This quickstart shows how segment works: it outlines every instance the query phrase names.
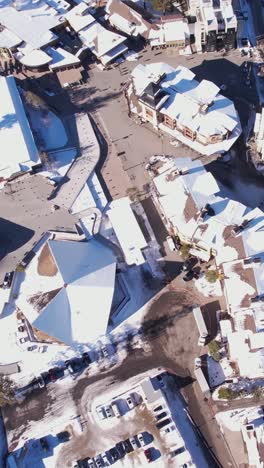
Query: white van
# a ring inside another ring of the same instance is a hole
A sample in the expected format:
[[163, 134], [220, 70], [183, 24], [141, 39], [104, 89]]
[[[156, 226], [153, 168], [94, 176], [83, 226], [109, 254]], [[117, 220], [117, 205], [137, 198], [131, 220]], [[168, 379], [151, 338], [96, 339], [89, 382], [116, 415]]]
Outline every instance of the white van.
[[111, 405], [111, 407], [115, 416], [118, 417], [122, 416], [121, 415], [121, 413], [118, 407], [117, 402], [112, 402]]

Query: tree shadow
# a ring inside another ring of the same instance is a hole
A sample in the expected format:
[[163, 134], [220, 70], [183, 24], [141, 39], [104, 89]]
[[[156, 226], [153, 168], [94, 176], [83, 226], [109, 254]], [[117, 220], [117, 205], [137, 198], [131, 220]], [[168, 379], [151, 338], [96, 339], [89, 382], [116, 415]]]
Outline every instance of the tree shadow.
[[16, 114], [4, 114], [0, 120], [0, 130], [6, 128], [11, 128], [16, 122], [17, 124], [17, 118]]

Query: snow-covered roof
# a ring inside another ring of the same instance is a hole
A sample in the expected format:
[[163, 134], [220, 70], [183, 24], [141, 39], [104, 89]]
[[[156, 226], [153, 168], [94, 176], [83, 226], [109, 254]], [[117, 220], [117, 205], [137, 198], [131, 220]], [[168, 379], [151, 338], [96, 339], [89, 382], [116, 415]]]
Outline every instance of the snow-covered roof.
[[249, 344], [252, 335], [252, 331], [251, 333], [247, 331], [239, 330], [228, 335], [228, 340], [230, 359], [236, 361], [238, 365], [240, 371], [240, 375], [244, 377], [251, 378], [256, 378], [264, 376], [264, 347], [257, 351], [251, 351]]
[[34, 48], [40, 48], [52, 42], [57, 37], [51, 30], [65, 21], [62, 12], [58, 12], [55, 8], [51, 6], [43, 0], [36, 2], [19, 2], [16, 9], [11, 1], [7, 0], [4, 7], [3, 5], [0, 9], [0, 23], [17, 36], [20, 40], [30, 44]]
[[123, 32], [129, 35], [136, 36], [140, 35], [145, 38], [148, 38], [151, 30], [156, 28], [156, 26], [145, 20], [140, 13], [136, 11], [131, 7], [119, 0], [108, 0], [106, 7], [106, 11], [108, 14], [108, 18], [111, 24], [118, 29]]
[[162, 26], [164, 33], [164, 40], [166, 44], [166, 42], [181, 41], [185, 41], [190, 35], [190, 34], [187, 21], [171, 21], [167, 22], [163, 22]]
[[60, 69], [66, 67], [75, 65], [79, 65], [81, 63], [79, 58], [62, 48], [61, 47], [55, 48], [49, 47], [51, 48], [46, 49], [47, 54], [51, 57], [52, 62], [49, 66], [51, 70]]
[[0, 147], [2, 148], [0, 162], [0, 177], [7, 178], [15, 172], [29, 170], [35, 164], [39, 162], [38, 152], [24, 109], [19, 93], [16, 86], [15, 80], [13, 76], [7, 77], [0, 77], [0, 98], [1, 102], [0, 113]]
[[[153, 63], [149, 64], [141, 64], [135, 67], [131, 74], [136, 94], [138, 97], [151, 82], [156, 82], [159, 78], [159, 86], [169, 94], [169, 97], [159, 111], [173, 120], [180, 126], [172, 129], [160, 122], [159, 128], [163, 130], [192, 147], [202, 154], [211, 154], [215, 152], [220, 152], [227, 151], [237, 139], [241, 132], [241, 127], [238, 115], [232, 101], [219, 93], [219, 88], [213, 83], [207, 80], [199, 82], [194, 79], [195, 75], [192, 71], [182, 66], [178, 66], [176, 69], [164, 63]], [[193, 140], [189, 139], [178, 130], [182, 126], [191, 129], [198, 137]], [[209, 138], [216, 135], [221, 135], [222, 139], [214, 142], [210, 142]], [[208, 142], [201, 143], [199, 139], [206, 138]]]
[[251, 350], [255, 350], [263, 348], [264, 350], [264, 332], [258, 332], [260, 333], [255, 333], [251, 335], [250, 336], [250, 346]]
[[124, 44], [126, 38], [120, 35], [106, 29], [100, 24], [97, 21], [89, 26], [84, 30], [80, 31], [79, 35], [82, 42], [90, 48], [91, 52], [95, 54], [101, 61], [105, 65], [109, 62], [115, 57], [121, 54], [127, 50], [127, 48]]
[[85, 343], [94, 341], [100, 335], [106, 333], [112, 302], [115, 284], [116, 260], [111, 250], [93, 239], [88, 242], [60, 241], [47, 241], [29, 265], [26, 271], [26, 277], [21, 288], [17, 304], [34, 327], [54, 338], [70, 345], [74, 342]]
[[25, 55], [20, 52], [16, 53], [15, 55], [18, 60], [24, 65], [28, 67], [33, 67], [31, 68], [43, 66], [49, 64], [52, 60], [52, 59], [45, 51], [37, 49], [33, 49], [27, 53], [25, 53]]
[[0, 32], [0, 47], [10, 49], [19, 45], [22, 41], [15, 33], [5, 28], [1, 31]]
[[89, 9], [87, 5], [85, 3], [81, 2], [76, 6], [69, 11], [65, 16], [65, 17], [75, 32], [78, 32], [85, 28], [96, 21], [94, 17], [89, 13]]
[[110, 208], [107, 213], [123, 252], [127, 263], [129, 265], [137, 264], [138, 265], [145, 263], [145, 259], [143, 255], [142, 250], [148, 246], [144, 236], [137, 221], [134, 213], [131, 207], [131, 203], [129, 197], [125, 197], [111, 202]]

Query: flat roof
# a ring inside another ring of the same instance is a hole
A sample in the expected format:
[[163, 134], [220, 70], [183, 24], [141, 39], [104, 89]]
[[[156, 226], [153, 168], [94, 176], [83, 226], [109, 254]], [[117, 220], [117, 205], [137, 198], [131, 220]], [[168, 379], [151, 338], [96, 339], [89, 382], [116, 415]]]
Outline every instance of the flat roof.
[[11, 1], [7, 0], [6, 5], [0, 8], [0, 23], [8, 29], [23, 41], [30, 44], [34, 48], [39, 48], [48, 44], [54, 40], [57, 36], [50, 30], [52, 29], [65, 21], [64, 17], [53, 8], [48, 5], [45, 1], [41, 0], [37, 2], [27, 3], [28, 4], [19, 3], [20, 9], [16, 9]]
[[79, 58], [62, 48], [61, 47], [55, 48], [49, 47], [51, 48], [46, 49], [46, 51], [51, 58], [52, 62], [49, 66], [51, 70], [62, 68], [69, 66], [78, 65], [81, 63]]
[[134, 213], [131, 207], [131, 203], [130, 198], [126, 197], [114, 201], [110, 203], [110, 208], [107, 213], [117, 237], [128, 265], [136, 264], [138, 265], [144, 263], [145, 259], [142, 253], [142, 249], [146, 248], [148, 245], [139, 225], [137, 221]]
[[74, 30], [74, 31], [78, 32], [85, 28], [96, 21], [94, 17], [90, 14], [88, 10], [88, 6], [85, 3], [81, 2], [76, 6], [69, 11], [65, 16], [70, 25]]
[[0, 77], [0, 98], [1, 102], [0, 111], [0, 146], [2, 150], [0, 161], [0, 176], [7, 178], [14, 173], [20, 171], [25, 171], [31, 168], [35, 164], [39, 162], [38, 151], [29, 125], [21, 99], [13, 76], [7, 77]]
[[52, 60], [52, 58], [46, 53], [43, 50], [35, 49], [24, 55], [22, 55], [22, 53], [18, 54], [17, 52], [16, 57], [23, 65], [30, 67], [36, 67], [43, 66], [49, 64]]

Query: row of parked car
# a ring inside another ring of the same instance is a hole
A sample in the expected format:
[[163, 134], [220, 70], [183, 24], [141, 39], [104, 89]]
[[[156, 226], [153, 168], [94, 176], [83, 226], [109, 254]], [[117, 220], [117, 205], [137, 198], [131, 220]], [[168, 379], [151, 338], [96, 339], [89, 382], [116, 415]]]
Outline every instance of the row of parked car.
[[[109, 418], [116, 417], [118, 418], [122, 416], [119, 405], [117, 401], [113, 401], [111, 404], [97, 407], [96, 411], [100, 420], [103, 420]], [[138, 402], [136, 402], [134, 397], [132, 396], [134, 395], [130, 395], [125, 398], [126, 407], [127, 406], [129, 410], [131, 410], [136, 406], [138, 405]]]
[[[125, 455], [130, 453], [146, 445], [147, 443], [146, 437], [144, 433], [140, 433], [136, 435], [123, 441], [118, 442], [115, 446], [103, 453], [99, 454], [93, 458], [88, 457], [84, 459], [77, 461], [76, 468], [100, 468], [109, 466], [113, 464], [117, 461], [125, 457]], [[147, 448], [144, 453], [148, 461], [152, 461], [151, 450]], [[153, 439], [151, 435], [151, 440]]]
[[73, 375], [79, 372], [86, 367], [89, 367], [90, 363], [92, 362], [88, 352], [84, 352], [80, 358], [76, 358], [70, 359], [65, 361], [65, 367], [55, 367], [50, 369], [46, 372], [44, 372], [39, 376], [34, 379], [32, 383], [37, 384], [41, 388], [45, 387], [48, 383], [53, 382], [60, 378], [64, 376], [64, 370], [68, 370], [69, 374]]

